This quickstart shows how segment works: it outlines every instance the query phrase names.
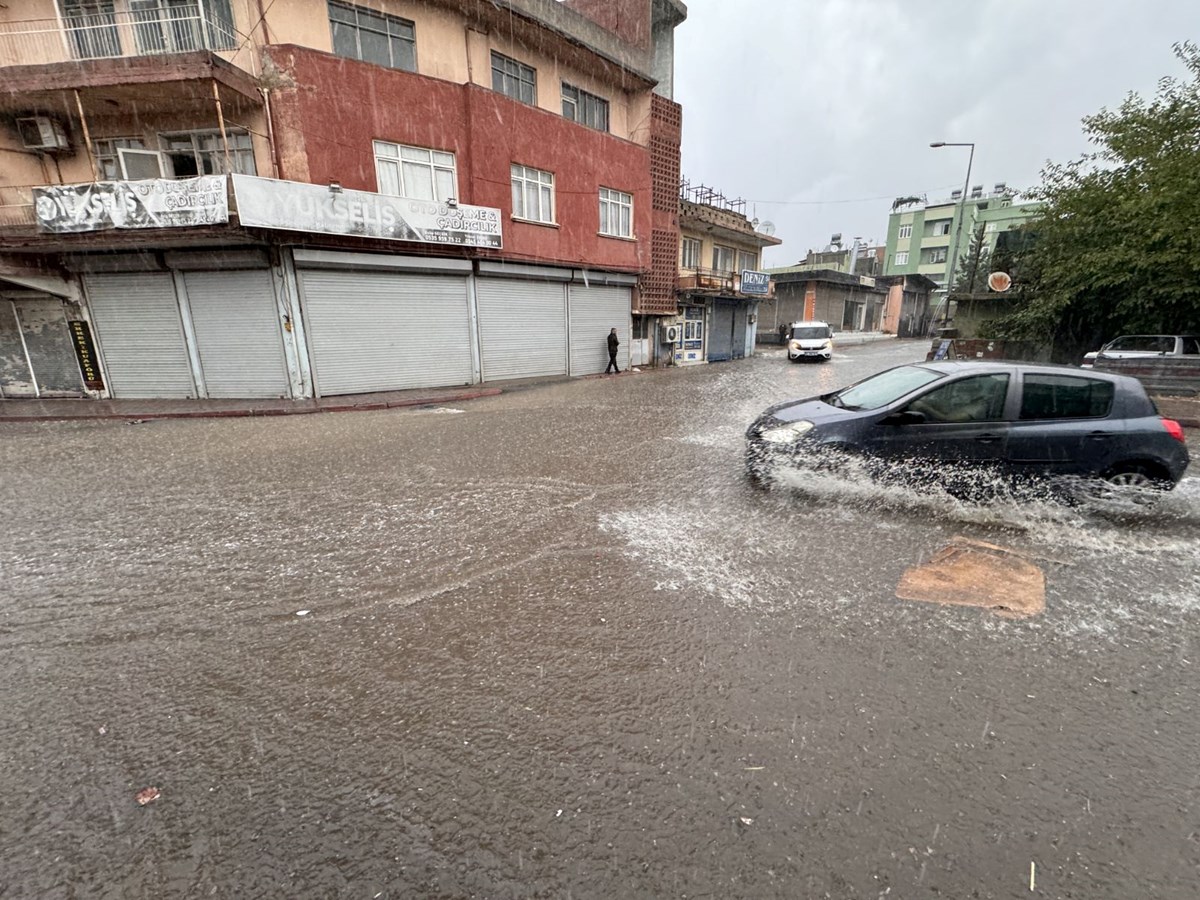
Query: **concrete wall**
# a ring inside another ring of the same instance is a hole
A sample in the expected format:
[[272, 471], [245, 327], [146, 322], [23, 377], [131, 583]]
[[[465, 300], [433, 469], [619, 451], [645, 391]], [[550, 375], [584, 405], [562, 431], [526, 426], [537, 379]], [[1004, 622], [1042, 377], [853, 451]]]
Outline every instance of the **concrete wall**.
[[[497, 207], [505, 213], [503, 257], [634, 270], [648, 266], [650, 219], [649, 152], [643, 147], [565, 120], [559, 115], [520, 103], [487, 89], [461, 85], [369, 65], [353, 64], [329, 55], [297, 47], [275, 48], [274, 56], [295, 86], [274, 96], [283, 178], [318, 183], [338, 181], [349, 189], [377, 191], [372, 140], [377, 139], [455, 152], [460, 199], [463, 203]], [[554, 172], [558, 226], [511, 221], [511, 165], [515, 162]], [[641, 242], [599, 236], [598, 190], [602, 185], [634, 195], [634, 229]], [[317, 85], [339, 83], [345, 102], [330, 105]]]

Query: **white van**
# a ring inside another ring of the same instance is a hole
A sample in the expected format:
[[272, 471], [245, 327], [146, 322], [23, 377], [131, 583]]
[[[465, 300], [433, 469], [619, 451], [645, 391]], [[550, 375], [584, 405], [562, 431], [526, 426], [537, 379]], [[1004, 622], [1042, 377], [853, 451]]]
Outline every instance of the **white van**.
[[833, 344], [833, 331], [829, 324], [819, 321], [803, 321], [790, 324], [787, 345], [788, 360], [795, 362], [806, 360], [828, 361], [832, 358]]

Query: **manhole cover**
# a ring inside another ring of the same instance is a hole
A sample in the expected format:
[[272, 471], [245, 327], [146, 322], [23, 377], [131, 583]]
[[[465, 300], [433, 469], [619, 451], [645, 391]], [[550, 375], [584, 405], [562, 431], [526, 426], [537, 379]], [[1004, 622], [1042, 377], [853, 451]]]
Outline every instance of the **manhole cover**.
[[1008, 618], [1023, 618], [1043, 613], [1045, 606], [1045, 579], [1041, 569], [1011, 549], [962, 538], [956, 538], [937, 552], [927, 563], [907, 569], [897, 586], [896, 597], [906, 600], [981, 607]]

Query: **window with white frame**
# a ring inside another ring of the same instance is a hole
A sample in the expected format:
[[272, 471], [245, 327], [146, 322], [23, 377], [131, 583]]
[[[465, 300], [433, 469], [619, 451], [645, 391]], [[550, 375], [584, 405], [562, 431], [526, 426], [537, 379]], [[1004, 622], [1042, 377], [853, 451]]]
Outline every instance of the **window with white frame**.
[[454, 153], [375, 140], [374, 147], [377, 180], [379, 193], [415, 199], [443, 202], [458, 197]]
[[909, 255], [908, 251], [899, 251], [895, 253], [894, 262], [895, 265], [900, 266], [907, 265], [909, 260]]
[[951, 230], [951, 220], [947, 219], [948, 220], [940, 220], [932, 223], [931, 232], [932, 236], [940, 236], [949, 235]]
[[612, 189], [601, 187], [599, 193], [600, 234], [614, 237], [633, 238], [632, 220], [633, 198], [631, 194]]
[[933, 248], [928, 251], [928, 263], [933, 264], [942, 263], [946, 261], [948, 257], [948, 253], [947, 248]]
[[758, 263], [758, 254], [746, 251], [738, 251], [737, 258], [737, 271], [756, 270]]
[[512, 215], [517, 218], [537, 222], [551, 224], [555, 223], [554, 173], [512, 163], [511, 168], [513, 210]]
[[563, 81], [561, 88], [563, 117], [601, 131], [609, 131], [609, 104], [606, 100]]
[[702, 244], [700, 240], [689, 238], [683, 238], [681, 241], [681, 268], [686, 269], [696, 269], [700, 267], [700, 260]]
[[93, 140], [93, 152], [102, 180], [121, 180], [126, 177], [121, 165], [120, 150], [146, 150], [145, 143], [142, 138], [132, 137], [113, 137]]
[[332, 36], [332, 48], [335, 55], [411, 72], [416, 72], [415, 24], [411, 21], [335, 0], [328, 0], [328, 13]]
[[911, 238], [912, 232], [912, 225], [908, 224], [899, 226], [898, 239], [906, 239]]
[[521, 102], [532, 105], [536, 105], [536, 69], [492, 50], [491, 57], [493, 89]]
[[[179, 179], [203, 175], [238, 174], [257, 175], [251, 136], [246, 130], [231, 128], [226, 130], [224, 139], [220, 131], [210, 130], [168, 134], [161, 134], [162, 152], [169, 164], [164, 169], [167, 176]], [[226, 156], [226, 141], [228, 145], [228, 163]]]
[[731, 248], [713, 244], [712, 265], [711, 267], [714, 272], [732, 272], [735, 259], [734, 250]]

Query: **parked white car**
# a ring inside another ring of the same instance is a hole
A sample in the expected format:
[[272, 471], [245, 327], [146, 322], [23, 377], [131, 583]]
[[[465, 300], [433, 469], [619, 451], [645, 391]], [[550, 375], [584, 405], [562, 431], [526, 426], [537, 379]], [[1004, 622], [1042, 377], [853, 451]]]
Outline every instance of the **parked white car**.
[[1092, 368], [1097, 357], [1103, 356], [1108, 359], [1147, 358], [1170, 356], [1200, 356], [1200, 335], [1126, 335], [1118, 338], [1104, 345], [1100, 350], [1087, 353], [1082, 364], [1083, 368]]

